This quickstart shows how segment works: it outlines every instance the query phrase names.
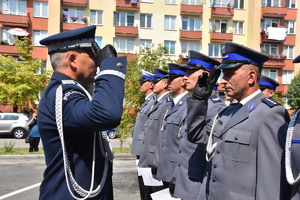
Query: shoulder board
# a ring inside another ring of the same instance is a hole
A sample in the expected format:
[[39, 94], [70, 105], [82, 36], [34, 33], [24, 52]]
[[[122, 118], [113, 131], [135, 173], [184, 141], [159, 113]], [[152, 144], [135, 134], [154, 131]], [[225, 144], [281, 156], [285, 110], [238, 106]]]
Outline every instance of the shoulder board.
[[73, 80], [62, 80], [62, 82], [61, 80], [62, 84], [75, 84], [77, 83]]
[[172, 97], [167, 97], [166, 100], [166, 102], [172, 102]]
[[211, 96], [209, 97], [213, 103], [223, 102], [222, 101], [222, 99], [218, 96], [214, 94], [213, 95], [209, 95]]
[[281, 104], [274, 100], [269, 98], [263, 98], [262, 101], [263, 102], [269, 106], [269, 107], [278, 106], [276, 105], [281, 105]]

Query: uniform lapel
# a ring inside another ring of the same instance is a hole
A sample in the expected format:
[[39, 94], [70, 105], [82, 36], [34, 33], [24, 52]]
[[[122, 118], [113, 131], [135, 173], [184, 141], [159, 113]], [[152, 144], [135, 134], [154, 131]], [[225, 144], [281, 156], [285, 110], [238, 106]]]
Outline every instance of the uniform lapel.
[[183, 96], [175, 106], [174, 104], [174, 106], [171, 110], [171, 104], [170, 106], [167, 113], [165, 117], [166, 118], [170, 115], [177, 111], [178, 110], [180, 106], [182, 106], [186, 100], [188, 94], [187, 94]]

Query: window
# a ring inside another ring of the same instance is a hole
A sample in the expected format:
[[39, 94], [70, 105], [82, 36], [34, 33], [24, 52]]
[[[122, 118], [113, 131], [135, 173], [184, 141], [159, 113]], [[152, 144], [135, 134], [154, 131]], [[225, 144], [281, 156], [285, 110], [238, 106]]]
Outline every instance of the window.
[[140, 2], [153, 3], [153, 0], [140, 0]]
[[224, 8], [231, 7], [234, 5], [231, 4], [232, 0], [217, 0], [219, 1], [214, 0], [210, 0], [210, 3], [211, 7], [220, 7]]
[[114, 38], [114, 47], [116, 48], [117, 52], [124, 53], [133, 53], [134, 44], [132, 43], [134, 43], [134, 39], [118, 38]]
[[297, 3], [297, 0], [286, 0], [287, 9], [288, 8], [298, 8], [296, 7]]
[[190, 50], [194, 50], [198, 52], [200, 52], [200, 43], [198, 42], [181, 42], [181, 51], [182, 53], [186, 53]]
[[95, 10], [91, 10], [90, 15], [90, 23], [94, 25], [101, 25], [103, 24], [102, 19], [103, 11]]
[[164, 46], [166, 49], [169, 55], [174, 55], [175, 53], [175, 42], [173, 41], [164, 41]]
[[260, 47], [262, 53], [269, 55], [278, 55], [278, 45], [276, 44], [261, 44]]
[[95, 37], [95, 40], [99, 47], [102, 48], [102, 37]]
[[245, 9], [245, 6], [244, 8], [245, 4], [245, 0], [234, 0], [234, 8], [237, 9]]
[[[67, 8], [63, 8], [63, 15], [64, 13], [67, 17], [67, 22], [78, 23], [85, 23], [81, 20], [84, 16], [84, 10], [82, 9], [75, 9]], [[77, 18], [77, 20], [72, 19], [73, 17]]]
[[227, 26], [228, 20], [220, 20], [210, 19], [210, 28], [211, 32], [226, 33], [227, 31]]
[[40, 17], [47, 18], [48, 16], [48, 2], [43, 2], [35, 1], [33, 7], [34, 5], [34, 17]]
[[182, 3], [184, 5], [200, 5], [198, 6], [202, 5], [202, 0], [183, 0]]
[[134, 13], [123, 13], [115, 12], [114, 15], [114, 25], [117, 26], [126, 26], [133, 27], [134, 25]]
[[143, 28], [150, 28], [152, 27], [151, 23], [152, 25], [152, 15], [150, 14], [141, 14], [140, 19], [140, 27]]
[[285, 21], [285, 27], [287, 30], [287, 34], [296, 34], [296, 21]]
[[2, 13], [5, 14], [19, 15], [23, 16], [27, 16], [26, 7], [27, 7], [26, 2], [26, 0], [4, 0], [6, 1], [2, 1]]
[[39, 30], [34, 30], [33, 33], [33, 37], [34, 45], [37, 46], [41, 46], [39, 42], [41, 40], [47, 37], [48, 36], [48, 32], [47, 31]]
[[220, 46], [219, 44], [209, 44], [209, 55], [207, 56], [216, 57], [221, 57]]
[[267, 28], [270, 27], [279, 27], [277, 28], [281, 27], [279, 25], [279, 20], [277, 19], [262, 19], [261, 22], [261, 30], [263, 30], [267, 31]]
[[140, 51], [145, 49], [146, 47], [151, 48], [152, 40], [140, 39]]
[[278, 81], [278, 71], [276, 70], [272, 70], [262, 69], [262, 73], [261, 74], [271, 78], [277, 81]]
[[233, 21], [233, 33], [236, 34], [244, 34], [244, 21]]
[[13, 45], [14, 40], [18, 38], [17, 37], [13, 35], [8, 32], [9, 29], [7, 28], [2, 28], [1, 31], [2, 34], [0, 35], [2, 36], [1, 39], [2, 42], [8, 44]]
[[165, 4], [176, 4], [176, 0], [165, 0]]
[[287, 59], [294, 59], [294, 52], [295, 46], [289, 45], [284, 45], [283, 54], [287, 56]]
[[202, 19], [198, 18], [182, 17], [182, 30], [195, 31], [200, 31], [201, 24], [201, 20]]
[[288, 99], [287, 96], [282, 96], [282, 100], [284, 108], [287, 109], [291, 109], [291, 107], [288, 103]]
[[281, 7], [281, 0], [262, 0], [262, 6], [267, 7]]
[[176, 16], [165, 16], [164, 23], [164, 29], [167, 30], [175, 30], [175, 26]]
[[282, 79], [282, 84], [291, 84], [291, 82], [294, 77], [294, 71], [290, 70], [283, 70]]

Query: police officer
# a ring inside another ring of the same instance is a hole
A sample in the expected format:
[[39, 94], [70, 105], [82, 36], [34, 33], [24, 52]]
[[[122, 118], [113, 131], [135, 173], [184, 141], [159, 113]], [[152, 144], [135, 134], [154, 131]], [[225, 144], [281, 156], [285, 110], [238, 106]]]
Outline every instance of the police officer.
[[[300, 199], [300, 158], [299, 154], [300, 148], [299, 142], [300, 144], [300, 109], [298, 109], [294, 114], [291, 119], [287, 133], [285, 152], [286, 158], [286, 163], [285, 161], [286, 167], [286, 175], [288, 182], [291, 186], [291, 194], [289, 199], [292, 200], [296, 200]], [[299, 63], [300, 61], [300, 56], [299, 56], [294, 59], [293, 63]]]
[[[40, 41], [41, 44], [47, 46], [50, 59], [54, 72], [52, 75], [51, 80], [44, 92], [39, 104], [39, 108], [38, 112], [39, 116], [38, 125], [43, 144], [46, 163], [46, 169], [44, 173], [44, 178], [40, 187], [40, 194], [39, 199], [80, 199], [84, 198], [95, 199], [113, 199], [112, 182], [112, 165], [108, 158], [113, 159], [107, 140], [107, 136], [102, 136], [101, 131], [113, 128], [118, 126], [121, 118], [124, 93], [124, 83], [126, 67], [126, 57], [118, 57], [114, 48], [109, 44], [101, 50], [95, 41], [95, 34], [96, 26], [89, 26], [83, 28], [64, 32], [48, 37]], [[95, 92], [92, 98], [86, 89], [95, 82]], [[96, 68], [100, 66], [100, 71], [96, 74]]]
[[[147, 117], [150, 110], [156, 98], [156, 96], [153, 92], [153, 82], [150, 81], [153, 79], [153, 74], [144, 70], [142, 70], [142, 77], [137, 81], [140, 81], [140, 92], [142, 92], [145, 96], [145, 100], [143, 104], [142, 105], [137, 117], [133, 130], [133, 137], [132, 141], [131, 154], [136, 155], [138, 160], [139, 158], [141, 153], [142, 147], [144, 140], [144, 135], [145, 123], [148, 117]], [[143, 181], [142, 176], [138, 176], [138, 180], [140, 192], [141, 199], [143, 200], [150, 199], [149, 186], [145, 186]]]
[[262, 75], [261, 75], [260, 79], [259, 84], [260, 89], [265, 96], [269, 98], [272, 98], [275, 93], [276, 88], [279, 86], [279, 83], [275, 80], [266, 76]]
[[[206, 145], [204, 144], [192, 143], [188, 141], [188, 136], [187, 131], [194, 132], [200, 132], [198, 121], [198, 110], [204, 108], [198, 106], [198, 100], [189, 97], [187, 100], [189, 107], [187, 113], [187, 120], [181, 134], [180, 138], [179, 147], [178, 164], [175, 170], [174, 175], [175, 178], [170, 182], [175, 183], [174, 197], [180, 198], [186, 200], [191, 199], [195, 199], [199, 193], [207, 163], [205, 158], [206, 152]], [[201, 76], [205, 73], [210, 73], [212, 69], [220, 64], [218, 61], [196, 51], [189, 51], [189, 60], [187, 64], [181, 67], [188, 71], [184, 77], [186, 80], [187, 89], [189, 92], [193, 92], [199, 76]], [[208, 100], [208, 108], [207, 112], [209, 116], [215, 116], [220, 108], [225, 106], [224, 102], [213, 91]], [[210, 130], [212, 119], [208, 119], [207, 129]], [[193, 124], [188, 122], [192, 120]]]
[[181, 68], [181, 65], [173, 63], [168, 63], [168, 73], [167, 77], [169, 78], [168, 85], [169, 83], [169, 91], [173, 98], [173, 102], [169, 107], [164, 117], [164, 120], [162, 128], [162, 141], [161, 146], [157, 147], [160, 149], [159, 154], [159, 158], [156, 179], [162, 180], [164, 187], [167, 188], [169, 187], [169, 183], [173, 177], [173, 174], [177, 164], [179, 152], [179, 139], [181, 132], [181, 128], [183, 127], [183, 123], [186, 119], [186, 99], [190, 96], [186, 88], [186, 80], [183, 78], [186, 73], [186, 68]]
[[[242, 45], [230, 42], [221, 44], [222, 62], [218, 69], [222, 69], [224, 75], [221, 82], [225, 87], [225, 93], [239, 102], [232, 106], [228, 106], [220, 110], [214, 121], [208, 140], [207, 149], [207, 157], [208, 161], [206, 177], [205, 177], [199, 194], [198, 199], [234, 199], [273, 199], [271, 200], [287, 199], [287, 185], [283, 170], [283, 150], [289, 117], [288, 113], [280, 104], [275, 101], [265, 97], [260, 90], [258, 81], [263, 64], [269, 59], [266, 55], [248, 48]], [[216, 71], [211, 73], [210, 77], [204, 76], [200, 78], [193, 94], [194, 98], [199, 100], [199, 103], [206, 107], [206, 103], [209, 92], [212, 88], [214, 83], [220, 72]], [[199, 111], [199, 118], [202, 118], [205, 125], [205, 112]]]

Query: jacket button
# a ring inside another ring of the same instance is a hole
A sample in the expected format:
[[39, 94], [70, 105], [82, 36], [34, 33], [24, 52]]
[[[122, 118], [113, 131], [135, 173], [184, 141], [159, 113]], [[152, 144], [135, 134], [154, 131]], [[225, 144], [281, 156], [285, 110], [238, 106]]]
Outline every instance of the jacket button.
[[215, 168], [217, 168], [217, 165], [215, 164], [212, 166]]
[[217, 151], [217, 154], [221, 153], [220, 152], [219, 148]]
[[211, 181], [216, 182], [216, 178], [212, 178], [214, 179]]
[[237, 137], [236, 135], [235, 140], [238, 140], [238, 136]]
[[120, 61], [118, 64], [117, 62], [117, 67], [120, 68], [124, 67], [123, 66], [123, 65]]

